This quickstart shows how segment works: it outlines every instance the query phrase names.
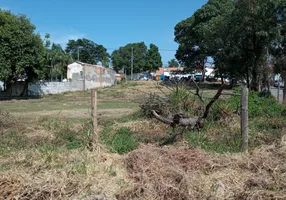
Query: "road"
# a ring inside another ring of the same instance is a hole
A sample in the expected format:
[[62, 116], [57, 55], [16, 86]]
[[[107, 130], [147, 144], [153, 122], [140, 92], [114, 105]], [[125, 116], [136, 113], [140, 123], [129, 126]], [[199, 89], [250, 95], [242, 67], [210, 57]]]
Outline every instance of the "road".
[[[272, 95], [277, 98], [278, 88], [274, 87], [271, 87], [270, 92], [271, 90]], [[280, 96], [279, 94], [280, 98], [280, 102], [282, 102], [283, 98], [283, 88], [280, 88]]]

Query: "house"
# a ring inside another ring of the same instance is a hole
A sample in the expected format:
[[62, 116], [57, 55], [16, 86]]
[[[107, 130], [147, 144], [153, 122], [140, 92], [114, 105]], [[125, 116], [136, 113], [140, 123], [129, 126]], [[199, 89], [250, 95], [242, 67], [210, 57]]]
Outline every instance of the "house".
[[89, 64], [77, 61], [67, 66], [67, 79], [72, 82], [72, 84], [76, 86], [81, 85], [82, 85], [83, 90], [88, 89], [90, 89], [98, 87], [110, 86], [114, 84], [116, 79], [116, 73], [113, 69], [109, 68], [106, 68], [102, 66]]

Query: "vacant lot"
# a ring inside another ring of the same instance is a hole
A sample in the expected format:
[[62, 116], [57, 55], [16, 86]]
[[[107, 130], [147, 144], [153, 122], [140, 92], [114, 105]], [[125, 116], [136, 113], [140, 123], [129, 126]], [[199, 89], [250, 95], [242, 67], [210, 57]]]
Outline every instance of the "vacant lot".
[[[272, 98], [259, 97], [255, 94], [251, 94], [249, 103], [250, 115], [250, 154], [240, 154], [240, 140], [239, 117], [235, 112], [238, 103], [236, 97], [222, 96], [220, 101], [216, 102], [208, 118], [204, 128], [200, 133], [189, 131], [185, 132], [182, 138], [172, 145], [161, 147], [158, 144], [172, 133], [173, 129], [155, 119], [140, 115], [140, 105], [153, 93], [163, 97], [174, 97], [173, 104], [169, 107], [180, 106], [187, 106], [189, 114], [200, 113], [200, 109], [204, 104], [197, 99], [193, 94], [183, 95], [184, 105], [181, 105], [181, 97], [171, 95], [174, 90], [170, 87], [158, 86], [156, 82], [148, 81], [144, 82], [129, 82], [120, 84], [113, 87], [98, 89], [98, 101], [100, 150], [92, 153], [89, 149], [89, 139], [92, 131], [91, 116], [91, 96], [90, 91], [85, 91], [46, 96], [39, 99], [6, 101], [0, 102], [0, 132], [1, 136], [0, 151], [0, 199], [146, 199], [286, 199], [286, 193], [286, 146], [285, 129], [286, 117], [281, 115], [282, 107], [275, 104]], [[203, 94], [207, 101], [216, 93], [217, 85], [206, 85]], [[181, 88], [176, 94], [184, 94], [186, 88]], [[228, 93], [237, 91], [228, 89]]]

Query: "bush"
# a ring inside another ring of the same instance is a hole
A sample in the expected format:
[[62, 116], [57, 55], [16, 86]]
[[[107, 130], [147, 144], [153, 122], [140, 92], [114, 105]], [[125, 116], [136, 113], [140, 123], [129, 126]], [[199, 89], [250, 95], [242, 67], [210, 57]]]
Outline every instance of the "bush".
[[[249, 118], [260, 117], [272, 117], [276, 116], [281, 115], [282, 110], [283, 108], [274, 97], [260, 94], [256, 92], [249, 92], [248, 105]], [[233, 109], [236, 109], [237, 105], [239, 105], [240, 100], [240, 96], [232, 96], [231, 98], [227, 100], [227, 104], [233, 107]]]

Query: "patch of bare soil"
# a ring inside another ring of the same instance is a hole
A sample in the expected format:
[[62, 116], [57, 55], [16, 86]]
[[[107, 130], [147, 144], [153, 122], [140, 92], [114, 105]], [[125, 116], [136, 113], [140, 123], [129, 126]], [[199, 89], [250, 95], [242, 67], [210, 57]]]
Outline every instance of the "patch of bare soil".
[[132, 187], [118, 194], [117, 199], [183, 199], [281, 199], [286, 199], [286, 166], [285, 162], [286, 156], [286, 149], [285, 140], [285, 136], [280, 146], [266, 146], [256, 150], [249, 154], [220, 155], [212, 153], [208, 153], [203, 150], [185, 147], [165, 147], [161, 148], [150, 145], [143, 146], [139, 149], [128, 154], [124, 161], [130, 177], [135, 183]]
[[[22, 112], [18, 113], [14, 112], [13, 115], [19, 117], [23, 116], [30, 117], [35, 117], [33, 116], [42, 117], [46, 116], [49, 117], [58, 117], [77, 118], [90, 118], [91, 116], [91, 110], [89, 109], [73, 109], [71, 110], [61, 110], [41, 111], [37, 111], [25, 113]], [[126, 108], [122, 108], [118, 109], [100, 109], [98, 113], [100, 114], [98, 115], [111, 116], [119, 116], [124, 115], [130, 113], [132, 113], [134, 110]]]

